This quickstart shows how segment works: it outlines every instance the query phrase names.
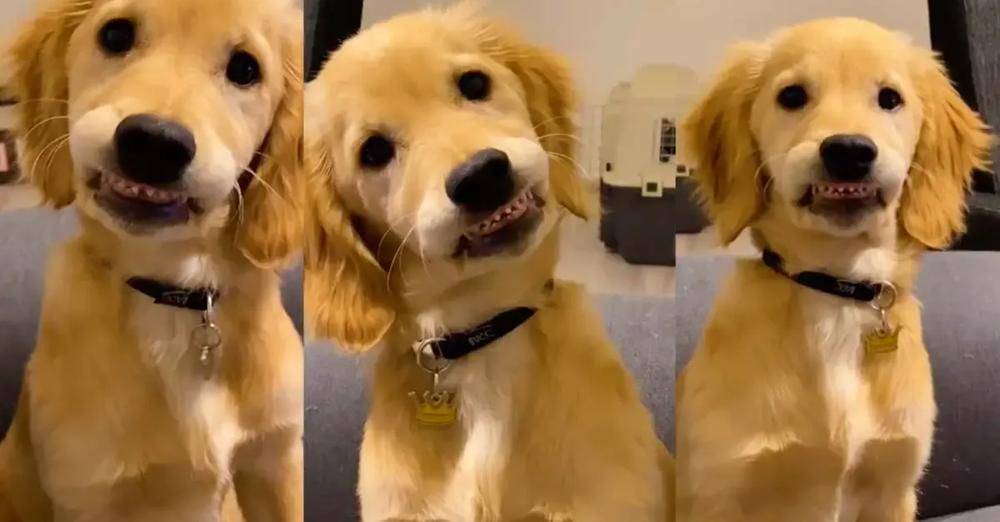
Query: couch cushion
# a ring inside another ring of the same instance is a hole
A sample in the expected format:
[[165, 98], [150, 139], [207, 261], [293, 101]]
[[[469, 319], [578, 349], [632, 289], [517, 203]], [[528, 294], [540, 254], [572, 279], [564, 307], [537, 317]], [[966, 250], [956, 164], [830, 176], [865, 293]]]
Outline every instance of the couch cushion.
[[72, 211], [55, 212], [51, 210], [30, 209], [0, 212], [0, 294], [0, 391], [0, 434], [4, 433], [12, 419], [22, 383], [23, 371], [35, 343], [43, 286], [43, 275], [49, 248], [73, 234], [76, 229], [76, 219]]
[[[925, 343], [931, 355], [939, 413], [931, 466], [921, 486], [920, 513], [927, 517], [959, 512], [1000, 503], [1000, 444], [996, 444], [1000, 426], [1000, 325], [997, 319], [997, 298], [1000, 294], [1000, 253], [974, 252], [947, 252], [927, 254], [917, 286], [917, 295], [922, 297]], [[722, 279], [731, 267], [732, 259], [715, 257], [682, 259], [678, 268], [677, 289], [679, 299], [677, 343], [679, 368], [683, 368], [697, 344], [706, 315]]]
[[[311, 343], [306, 349], [306, 520], [357, 520], [355, 488], [357, 479], [358, 451], [364, 419], [367, 411], [366, 380], [371, 356], [354, 357], [338, 354], [332, 346], [324, 343]], [[674, 337], [674, 302], [667, 298], [628, 296], [604, 296], [599, 299], [604, 321], [611, 339], [621, 348], [624, 361], [636, 377], [646, 405], [653, 411], [658, 432], [664, 441], [673, 441]]]
[[928, 522], [995, 522], [1000, 521], [1000, 506], [996, 506], [983, 509], [928, 519]]

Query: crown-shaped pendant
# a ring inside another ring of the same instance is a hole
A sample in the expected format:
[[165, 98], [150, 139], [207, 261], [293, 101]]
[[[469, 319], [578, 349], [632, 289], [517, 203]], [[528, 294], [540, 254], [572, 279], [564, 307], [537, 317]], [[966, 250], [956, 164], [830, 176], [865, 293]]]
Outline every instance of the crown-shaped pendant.
[[452, 426], [457, 421], [457, 408], [455, 402], [455, 394], [447, 391], [432, 391], [428, 390], [420, 394], [412, 390], [409, 395], [415, 404], [415, 415], [417, 422], [423, 426], [440, 428]]

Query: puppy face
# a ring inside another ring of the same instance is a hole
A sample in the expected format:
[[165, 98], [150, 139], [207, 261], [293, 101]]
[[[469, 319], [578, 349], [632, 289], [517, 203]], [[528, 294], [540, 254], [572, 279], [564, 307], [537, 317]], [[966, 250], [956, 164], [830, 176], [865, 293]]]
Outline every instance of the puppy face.
[[[119, 233], [170, 239], [200, 237], [229, 223], [231, 206], [251, 197], [247, 189], [258, 183], [280, 198], [294, 171], [302, 131], [292, 131], [290, 120], [301, 116], [301, 88], [293, 85], [301, 80], [301, 31], [295, 23], [297, 9], [283, 0], [220, 0], [206, 3], [199, 0], [99, 0], [91, 2], [61, 2], [30, 25], [14, 47], [22, 115], [32, 176], [58, 206], [75, 199], [82, 211]], [[282, 180], [270, 171], [283, 170]]]
[[[908, 50], [897, 36], [879, 33], [869, 36], [838, 33], [829, 36], [837, 39], [822, 40], [820, 35], [810, 38], [792, 36], [776, 45], [776, 51], [764, 66], [762, 87], [753, 104], [752, 131], [757, 141], [765, 168], [773, 183], [773, 203], [785, 207], [790, 220], [798, 226], [821, 230], [837, 235], [855, 235], [878, 223], [880, 214], [895, 212], [919, 137], [924, 108], [909, 75]], [[836, 47], [837, 53], [825, 52]]]
[[425, 17], [400, 19], [374, 28], [346, 45], [332, 59], [310, 95], [310, 113], [319, 116], [319, 134], [325, 136], [334, 168], [331, 185], [352, 211], [372, 227], [402, 237], [428, 260], [457, 262], [524, 253], [551, 224], [554, 211], [549, 205], [549, 158], [532, 121], [523, 85], [513, 71], [481, 49], [478, 41], [462, 29]]
[[[859, 19], [832, 19], [808, 23], [783, 32], [767, 43], [742, 47], [707, 96], [690, 116], [686, 126], [700, 169], [698, 176], [710, 211], [717, 216], [725, 240], [731, 240], [743, 227], [766, 212], [792, 226], [841, 238], [894, 229], [900, 215], [911, 235], [935, 247], [947, 242], [961, 226], [964, 191], [973, 167], [983, 165], [989, 138], [981, 121], [958, 97], [930, 52], [915, 48], [898, 35]], [[926, 209], [923, 189], [930, 184], [940, 188], [938, 209]]]
[[[584, 205], [572, 166], [573, 96], [565, 67], [557, 58], [520, 40], [494, 24], [465, 11], [452, 9], [402, 16], [372, 28], [348, 42], [333, 55], [307, 94], [307, 157], [317, 161], [311, 169], [310, 197], [315, 198], [319, 225], [314, 262], [327, 265], [341, 279], [325, 283], [343, 301], [365, 276], [365, 270], [346, 272], [360, 266], [371, 268], [369, 293], [382, 293], [395, 261], [409, 254], [421, 260], [416, 275], [433, 273], [438, 285], [448, 285], [493, 270], [530, 255], [552, 228], [562, 207], [582, 215]], [[342, 332], [334, 337], [342, 344], [351, 344]]]

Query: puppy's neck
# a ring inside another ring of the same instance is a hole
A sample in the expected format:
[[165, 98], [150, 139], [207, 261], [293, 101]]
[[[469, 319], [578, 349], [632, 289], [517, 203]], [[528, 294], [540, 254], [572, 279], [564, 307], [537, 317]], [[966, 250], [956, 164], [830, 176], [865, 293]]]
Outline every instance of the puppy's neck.
[[420, 279], [408, 286], [408, 291], [401, 294], [407, 313], [404, 328], [412, 331], [410, 337], [425, 337], [466, 330], [486, 322], [500, 312], [517, 307], [540, 307], [548, 295], [555, 268], [558, 241], [553, 233], [531, 254], [523, 258], [500, 263], [493, 269], [469, 278], [449, 282], [448, 274], [435, 267], [424, 268], [418, 265], [400, 277]]
[[890, 281], [898, 285], [904, 283], [901, 279], [901, 258], [894, 229], [867, 233], [848, 238], [832, 236], [828, 234], [785, 226], [769, 226], [767, 222], [753, 229], [754, 243], [760, 248], [768, 248], [782, 257], [785, 269], [791, 273], [806, 271], [820, 271], [843, 279], [875, 281]]
[[110, 230], [100, 223], [80, 213], [82, 239], [94, 256], [124, 279], [131, 277], [145, 277], [184, 287], [220, 287], [234, 269], [232, 260], [238, 258], [226, 253], [235, 251], [221, 235], [210, 238], [169, 241], [137, 237], [125, 237]]

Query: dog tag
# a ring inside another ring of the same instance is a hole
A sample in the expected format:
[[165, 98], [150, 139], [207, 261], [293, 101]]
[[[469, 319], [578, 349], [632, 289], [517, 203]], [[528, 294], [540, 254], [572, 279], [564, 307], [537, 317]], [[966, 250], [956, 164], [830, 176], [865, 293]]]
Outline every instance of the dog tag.
[[866, 354], [871, 355], [889, 353], [898, 349], [898, 337], [900, 328], [896, 327], [895, 329], [889, 328], [884, 329], [878, 328], [864, 335], [864, 341]]
[[191, 348], [198, 351], [199, 361], [203, 369], [211, 369], [214, 365], [214, 360], [216, 355], [217, 349], [222, 343], [222, 337], [221, 332], [215, 324], [209, 322], [200, 324], [191, 332], [190, 339], [190, 344]]
[[415, 416], [418, 423], [425, 427], [444, 428], [453, 425], [457, 419], [457, 409], [454, 402], [455, 398], [454, 394], [444, 391], [425, 391], [422, 395], [418, 396], [417, 392], [410, 392], [410, 396], [415, 402]]
[[444, 428], [453, 425], [457, 418], [457, 407], [455, 403], [455, 394], [440, 389], [440, 371], [432, 371], [433, 382], [432, 390], [424, 391], [420, 396], [414, 390], [408, 394], [415, 403], [415, 416], [419, 424], [427, 427]]

